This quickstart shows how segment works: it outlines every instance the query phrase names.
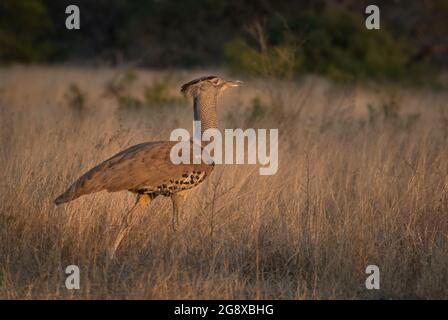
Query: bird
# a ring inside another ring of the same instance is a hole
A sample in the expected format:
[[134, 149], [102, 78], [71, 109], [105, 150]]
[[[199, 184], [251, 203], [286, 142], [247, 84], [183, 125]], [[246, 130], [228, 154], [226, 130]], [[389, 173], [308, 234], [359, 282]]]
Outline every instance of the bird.
[[[110, 251], [111, 257], [113, 257], [124, 237], [128, 234], [131, 227], [136, 220], [135, 214], [138, 209], [148, 204], [158, 196], [170, 197], [172, 202], [172, 227], [174, 232], [179, 224], [179, 212], [190, 192], [203, 182], [212, 173], [215, 163], [207, 162], [184, 164], [185, 163], [175, 164], [170, 160], [170, 151], [177, 141], [151, 141], [132, 146], [116, 154], [89, 170], [78, 178], [67, 190], [55, 199], [54, 203], [58, 205], [72, 201], [82, 196], [105, 190], [109, 192], [128, 191], [136, 195], [135, 203], [123, 217], [118, 234]], [[242, 86], [242, 81], [236, 80], [225, 80], [213, 75], [197, 78], [187, 83], [183, 84], [180, 91], [184, 96], [193, 98], [193, 121], [200, 121], [202, 133], [208, 129], [218, 129], [217, 108], [218, 99], [226, 89]], [[190, 148], [194, 142], [190, 140]]]

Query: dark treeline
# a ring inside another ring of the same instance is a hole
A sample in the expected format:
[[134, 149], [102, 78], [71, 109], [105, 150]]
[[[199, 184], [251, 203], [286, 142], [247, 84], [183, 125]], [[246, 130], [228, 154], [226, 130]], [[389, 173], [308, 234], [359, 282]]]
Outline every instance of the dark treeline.
[[[265, 51], [265, 55], [275, 60], [280, 48], [294, 57], [295, 65], [300, 70], [339, 74], [375, 75], [375, 68], [386, 74], [406, 69], [411, 65], [423, 63], [427, 66], [439, 68], [446, 66], [448, 42], [448, 0], [393, 1], [329, 0], [280, 1], [276, 0], [253, 1], [249, 0], [230, 1], [216, 0], [40, 0], [1, 0], [0, 5], [0, 63], [23, 62], [63, 62], [116, 64], [133, 61], [136, 65], [156, 68], [175, 67], [190, 67], [228, 64], [243, 71], [259, 68], [259, 63], [252, 64], [247, 60], [257, 61], [257, 54], [263, 41], [274, 51]], [[365, 8], [367, 4], [377, 4], [381, 10], [381, 31], [366, 31], [364, 26]], [[65, 7], [70, 4], [79, 5], [81, 12], [81, 29], [74, 31], [65, 29]], [[374, 68], [365, 67], [371, 61]]]

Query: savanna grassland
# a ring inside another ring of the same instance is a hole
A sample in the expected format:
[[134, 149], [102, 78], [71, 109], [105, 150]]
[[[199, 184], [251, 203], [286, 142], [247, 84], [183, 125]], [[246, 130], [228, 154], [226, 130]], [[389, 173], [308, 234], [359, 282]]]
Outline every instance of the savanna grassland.
[[[227, 165], [217, 166], [210, 178], [191, 195], [182, 215], [180, 230], [173, 234], [171, 227], [171, 201], [161, 196], [140, 212], [139, 221], [124, 240], [114, 260], [110, 260], [107, 253], [116, 236], [118, 222], [135, 199], [126, 192], [110, 194], [103, 192], [83, 197], [66, 205], [56, 207], [52, 201], [78, 176], [96, 164], [128, 146], [144, 141], [168, 139], [172, 129], [180, 127], [191, 128], [192, 112], [190, 102], [182, 99], [178, 91], [181, 84], [209, 71], [156, 72], [64, 67], [12, 67], [0, 69], [0, 298], [13, 299], [98, 299], [115, 298], [138, 299], [251, 298], [300, 299], [349, 299], [448, 298], [448, 95], [440, 91], [404, 88], [397, 84], [371, 85], [338, 85], [313, 76], [296, 83], [245, 79], [245, 86], [225, 94], [219, 105], [220, 128], [279, 128], [279, 170], [275, 176], [259, 176], [257, 166]], [[81, 269], [81, 290], [66, 290], [64, 268], [74, 263]], [[381, 272], [381, 290], [365, 290], [365, 267], [378, 264]]]

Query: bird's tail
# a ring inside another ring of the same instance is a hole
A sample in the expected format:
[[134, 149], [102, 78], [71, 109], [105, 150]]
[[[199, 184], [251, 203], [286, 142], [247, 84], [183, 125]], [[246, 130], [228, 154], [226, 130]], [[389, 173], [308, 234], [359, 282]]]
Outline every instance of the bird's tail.
[[73, 184], [70, 188], [56, 198], [54, 201], [55, 204], [58, 205], [69, 202], [81, 196], [83, 194], [79, 194], [77, 188], [76, 184]]
[[60, 195], [54, 200], [54, 203], [57, 205], [59, 205], [63, 203], [67, 202], [67, 200], [65, 200], [65, 193]]

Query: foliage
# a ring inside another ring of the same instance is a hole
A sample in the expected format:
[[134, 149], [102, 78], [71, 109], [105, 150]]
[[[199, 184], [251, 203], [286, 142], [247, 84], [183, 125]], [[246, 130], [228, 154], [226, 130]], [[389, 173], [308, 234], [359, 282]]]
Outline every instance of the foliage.
[[[79, 0], [75, 2], [81, 9], [81, 29], [74, 31], [65, 29], [65, 7], [73, 3], [69, 0], [38, 0], [16, 1], [0, 1], [0, 63], [27, 62], [78, 62], [117, 66], [125, 62], [138, 66], [156, 68], [179, 67], [186, 68], [228, 65], [233, 71], [252, 75], [290, 79], [305, 73], [320, 73], [338, 80], [390, 78], [394, 79], [419, 78], [421, 74], [430, 74], [448, 65], [446, 38], [448, 11], [446, 1], [420, 1], [411, 3], [400, 0], [381, 3], [381, 24], [381, 31], [367, 31], [364, 23], [367, 0], [337, 2], [330, 0], [277, 1], [267, 0], [256, 6], [249, 0], [234, 2], [222, 0], [168, 0], [164, 1], [148, 0]], [[420, 83], [429, 83], [425, 77]]]
[[182, 106], [186, 105], [186, 99], [172, 93], [170, 89], [174, 87], [169, 77], [165, 77], [161, 79], [155, 79], [150, 84], [145, 86], [143, 90], [143, 98], [141, 99], [131, 94], [130, 91], [131, 86], [135, 83], [138, 78], [136, 73], [132, 70], [129, 70], [124, 73], [117, 76], [109, 81], [106, 85], [106, 94], [114, 98], [118, 103], [121, 108], [128, 108], [137, 109], [172, 106]]
[[182, 97], [177, 95], [173, 95], [171, 91], [173, 84], [167, 79], [163, 79], [161, 80], [154, 80], [150, 85], [145, 87], [144, 94], [144, 98], [145, 104], [152, 106], [157, 106], [161, 107], [166, 106], [185, 105], [187, 100]]
[[252, 123], [252, 122], [260, 119], [264, 117], [267, 112], [268, 107], [263, 103], [260, 97], [256, 96], [251, 101], [251, 106], [249, 110], [248, 119], [248, 121]]
[[51, 32], [52, 24], [50, 20], [46, 9], [41, 0], [29, 0], [25, 1], [2, 1], [0, 4], [0, 62], [11, 62], [15, 61], [26, 62], [41, 61], [51, 56], [53, 50], [52, 45], [48, 40], [47, 35]]
[[[349, 80], [357, 78], [388, 78], [397, 79], [403, 77], [406, 73], [407, 64], [411, 57], [411, 52], [406, 41], [394, 38], [386, 29], [379, 32], [366, 30], [362, 17], [343, 8], [337, 7], [322, 13], [307, 12], [288, 22], [286, 26], [280, 18], [274, 19], [266, 27], [266, 48], [248, 45], [253, 37], [246, 41], [237, 37], [226, 45], [226, 58], [229, 65], [233, 70], [239, 70], [252, 75], [260, 75], [263, 69], [263, 57], [268, 65], [273, 65], [273, 75], [282, 79], [287, 70], [291, 71], [297, 76], [301, 73], [308, 72], [324, 74], [338, 80]], [[285, 50], [290, 57], [296, 57], [293, 65], [281, 63], [287, 59], [280, 59], [284, 55], [279, 54], [279, 50]], [[303, 42], [296, 41], [301, 37], [305, 38]], [[296, 39], [295, 44], [290, 42], [291, 38]]]
[[105, 95], [114, 98], [118, 103], [120, 107], [132, 107], [137, 108], [141, 106], [141, 102], [137, 99], [131, 96], [128, 92], [130, 86], [136, 81], [137, 77], [136, 73], [132, 70], [127, 70], [126, 72], [117, 74], [114, 78], [110, 79], [106, 84], [105, 91]]
[[272, 76], [289, 79], [299, 70], [300, 62], [302, 58], [301, 52], [292, 46], [287, 44], [269, 47], [261, 50], [261, 51], [251, 47], [241, 38], [237, 38], [229, 42], [225, 47], [225, 55], [229, 66], [233, 72], [243, 72], [256, 76]]
[[80, 114], [84, 111], [85, 107], [86, 97], [85, 99], [85, 94], [76, 83], [71, 83], [69, 87], [67, 92], [65, 93], [64, 97], [69, 107], [75, 112], [79, 114]]

